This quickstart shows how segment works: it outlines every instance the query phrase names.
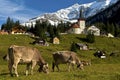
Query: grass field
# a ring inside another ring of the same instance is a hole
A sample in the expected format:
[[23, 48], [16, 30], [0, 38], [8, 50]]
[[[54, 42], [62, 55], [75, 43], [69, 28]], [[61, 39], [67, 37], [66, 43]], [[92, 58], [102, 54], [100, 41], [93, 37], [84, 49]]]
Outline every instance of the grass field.
[[[61, 35], [60, 43], [59, 45], [55, 45], [51, 43], [49, 43], [50, 45], [51, 46], [46, 46], [34, 45], [28, 44], [34, 41], [30, 36], [26, 35], [0, 35], [0, 80], [25, 80], [23, 79], [30, 80], [120, 80], [120, 56], [118, 57], [111, 57], [108, 55], [112, 52], [118, 52], [119, 55], [120, 53], [120, 38], [114, 38], [100, 37], [96, 37], [95, 39], [95, 43], [91, 44], [84, 41], [82, 40], [86, 37], [84, 35], [80, 35], [69, 34], [65, 35]], [[18, 68], [18, 72], [20, 76], [18, 78], [16, 77], [11, 77], [9, 74], [8, 68], [7, 65], [7, 61], [5, 61], [1, 58], [6, 54], [7, 54], [7, 48], [13, 44], [25, 46], [29, 46], [38, 48], [45, 60], [49, 63], [50, 73], [48, 74], [46, 74], [42, 72], [41, 73], [37, 72], [37, 70], [38, 66], [35, 67], [33, 75], [25, 76], [25, 70], [26, 66], [24, 65], [19, 65]], [[67, 69], [67, 65], [60, 65], [61, 72], [57, 72], [57, 69], [55, 69], [55, 72], [52, 72], [51, 68], [52, 64], [52, 53], [56, 51], [65, 50], [70, 50], [71, 43], [74, 42], [72, 41], [82, 43], [86, 43], [88, 44], [90, 48], [95, 48], [94, 50], [84, 51], [79, 51], [78, 49], [77, 53], [81, 61], [82, 60], [91, 60], [92, 65], [90, 66], [86, 66], [84, 67], [84, 71], [76, 69], [77, 70], [71, 70], [71, 72], [66, 71]], [[107, 58], [105, 59], [100, 59], [93, 56], [93, 52], [94, 53], [98, 50], [104, 50], [107, 54]], [[49, 41], [49, 39], [47, 40]]]

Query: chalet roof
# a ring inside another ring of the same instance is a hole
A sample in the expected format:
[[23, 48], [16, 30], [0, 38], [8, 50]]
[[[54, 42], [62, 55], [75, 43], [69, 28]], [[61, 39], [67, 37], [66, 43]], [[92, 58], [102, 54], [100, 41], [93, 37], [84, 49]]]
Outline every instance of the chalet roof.
[[90, 30], [92, 29], [93, 30], [100, 30], [100, 29], [93, 25], [94, 26], [91, 26], [87, 29]]
[[76, 23], [71, 26], [73, 28], [80, 28], [78, 24]]
[[12, 30], [12, 32], [26, 32], [22, 29], [19, 29], [18, 27], [13, 27]]

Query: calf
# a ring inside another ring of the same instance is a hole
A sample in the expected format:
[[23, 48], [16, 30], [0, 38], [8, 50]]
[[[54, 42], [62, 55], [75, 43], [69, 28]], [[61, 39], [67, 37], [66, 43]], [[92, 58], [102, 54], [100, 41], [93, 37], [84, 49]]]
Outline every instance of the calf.
[[30, 66], [31, 66], [31, 74], [33, 74], [33, 69], [37, 63], [40, 67], [39, 66], [39, 71], [44, 71], [42, 72], [48, 73], [49, 72], [48, 69], [48, 64], [45, 62], [40, 53], [38, 50], [39, 49], [29, 47], [21, 46], [13, 45], [8, 48], [8, 53], [6, 57], [8, 58], [8, 66], [11, 76], [13, 76], [12, 72], [12, 68], [14, 71], [16, 76], [18, 77], [17, 67], [18, 63], [23, 63], [27, 64], [26, 69], [26, 75], [28, 75], [28, 71]]
[[59, 72], [59, 68], [58, 65], [60, 64], [64, 64], [68, 63], [69, 65], [68, 71], [70, 71], [70, 65], [73, 65], [73, 67], [76, 63], [77, 67], [78, 68], [83, 69], [83, 66], [81, 62], [77, 56], [75, 52], [67, 51], [57, 51], [59, 52], [54, 52], [53, 55], [53, 61], [54, 59], [52, 66], [53, 72], [54, 70], [55, 65], [56, 66]]

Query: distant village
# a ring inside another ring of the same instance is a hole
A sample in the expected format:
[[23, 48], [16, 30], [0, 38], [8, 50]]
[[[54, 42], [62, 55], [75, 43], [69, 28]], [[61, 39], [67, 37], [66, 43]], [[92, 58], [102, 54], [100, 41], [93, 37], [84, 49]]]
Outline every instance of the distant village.
[[[91, 25], [86, 27], [86, 21], [84, 17], [83, 18], [82, 10], [80, 10], [80, 14], [78, 19], [76, 23], [71, 23], [66, 26], [70, 26], [68, 27], [65, 26], [64, 28], [67, 28], [63, 30], [65, 31], [58, 31], [62, 34], [94, 34], [96, 36], [101, 36], [114, 37], [114, 35], [108, 32], [109, 33], [103, 32], [98, 28], [102, 27], [100, 26]], [[7, 25], [8, 24], [3, 24], [1, 30], [0, 29], [0, 34], [32, 34], [30, 33], [34, 31], [30, 31], [30, 29], [27, 29], [28, 26], [21, 26], [19, 22], [20, 21], [17, 21], [15, 22], [13, 28], [10, 24], [12, 23], [7, 22], [5, 23], [10, 23]], [[49, 32], [46, 31], [45, 33], [48, 33], [45, 35], [50, 35]], [[10, 18], [8, 18], [7, 21], [10, 21]], [[63, 26], [59, 26], [59, 27], [60, 30], [61, 28], [60, 27], [62, 27]], [[11, 28], [6, 28], [9, 26]], [[33, 26], [31, 26], [29, 27], [33, 28]]]

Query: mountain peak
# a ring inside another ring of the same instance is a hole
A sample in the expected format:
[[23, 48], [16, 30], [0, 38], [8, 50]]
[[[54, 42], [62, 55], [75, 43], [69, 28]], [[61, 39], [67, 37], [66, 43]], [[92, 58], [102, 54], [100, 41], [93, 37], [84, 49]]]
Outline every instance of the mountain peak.
[[44, 20], [48, 20], [51, 24], [56, 24], [62, 21], [65, 22], [63, 21], [67, 22], [65, 21], [73, 22], [73, 20], [77, 20], [79, 17], [81, 7], [83, 10], [83, 15], [86, 19], [87, 18], [94, 15], [99, 12], [105, 9], [111, 5], [117, 2], [119, 0], [98, 0], [90, 3], [82, 4], [81, 5], [77, 3], [67, 8], [63, 9], [61, 9], [53, 13], [47, 13], [40, 16], [36, 18], [28, 20], [30, 21], [28, 22], [23, 24], [23, 25], [27, 25], [28, 26], [32, 24], [30, 23], [35, 24], [36, 19], [37, 20], [42, 20], [40, 19]]

